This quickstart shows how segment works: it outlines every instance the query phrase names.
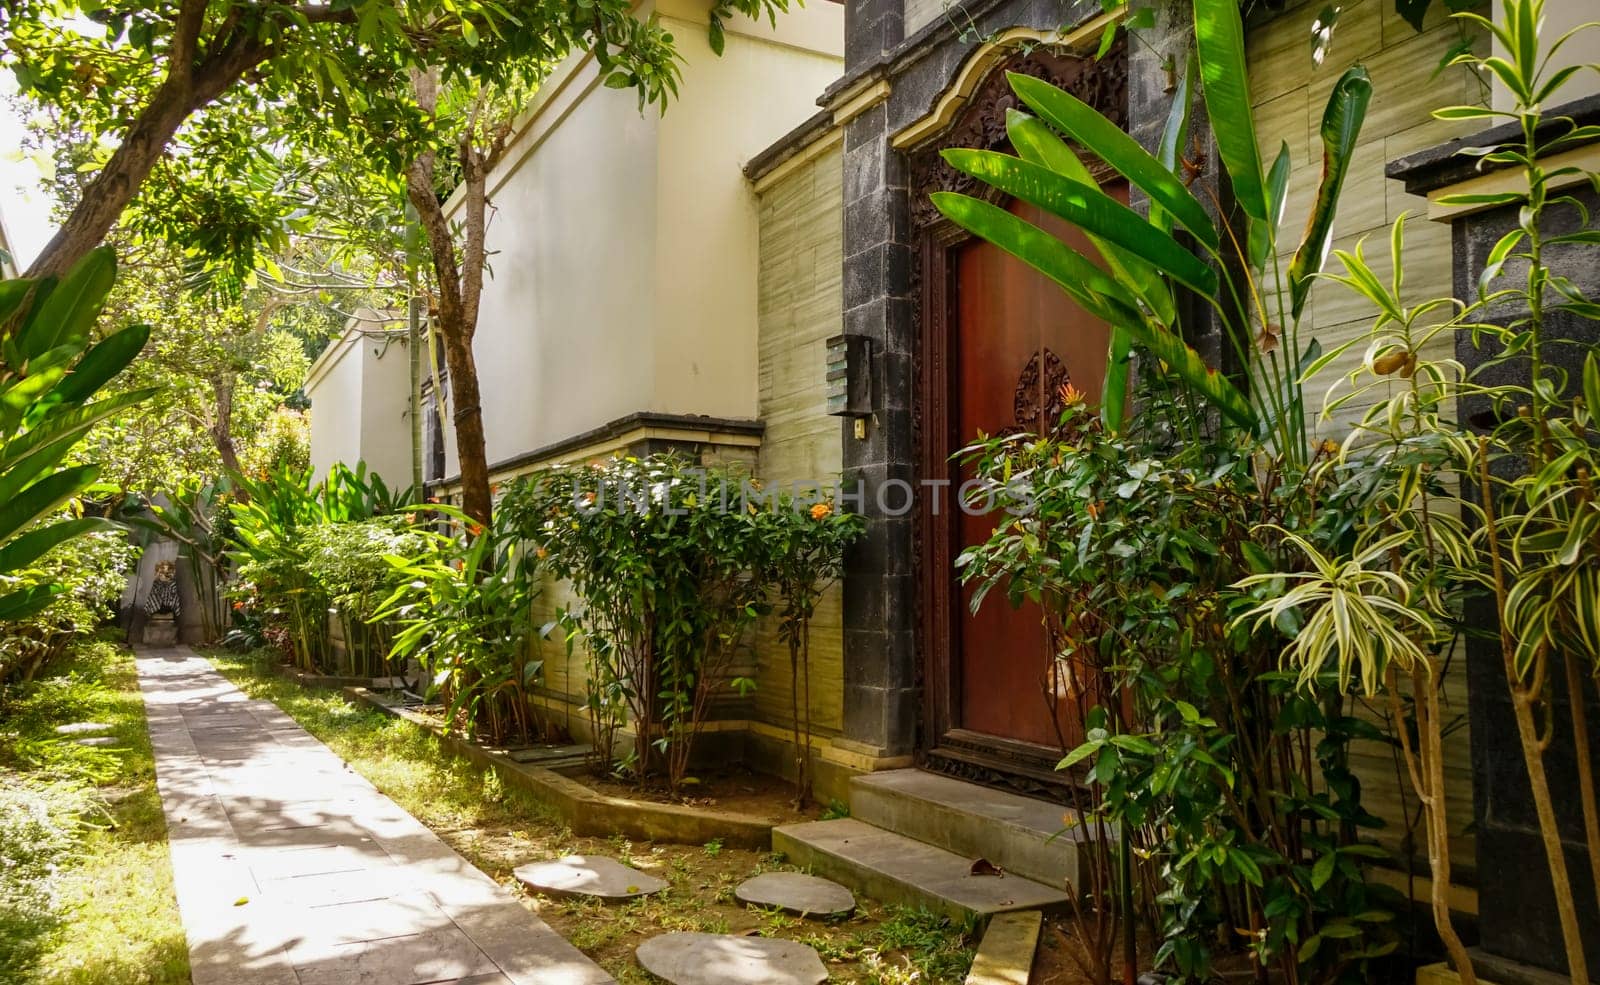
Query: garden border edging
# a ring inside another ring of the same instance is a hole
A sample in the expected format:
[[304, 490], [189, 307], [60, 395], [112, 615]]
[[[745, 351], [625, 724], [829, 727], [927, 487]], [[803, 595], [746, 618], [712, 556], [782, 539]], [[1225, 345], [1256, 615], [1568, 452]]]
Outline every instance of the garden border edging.
[[604, 795], [551, 769], [517, 762], [503, 753], [489, 749], [454, 734], [404, 708], [388, 702], [367, 687], [346, 686], [339, 689], [346, 697], [400, 718], [435, 735], [446, 750], [481, 767], [494, 769], [502, 781], [530, 792], [556, 810], [576, 835], [606, 837], [621, 834], [633, 839], [695, 845], [718, 841], [730, 846], [770, 852], [771, 832], [776, 823], [745, 816], [707, 811], [680, 805], [652, 803]]

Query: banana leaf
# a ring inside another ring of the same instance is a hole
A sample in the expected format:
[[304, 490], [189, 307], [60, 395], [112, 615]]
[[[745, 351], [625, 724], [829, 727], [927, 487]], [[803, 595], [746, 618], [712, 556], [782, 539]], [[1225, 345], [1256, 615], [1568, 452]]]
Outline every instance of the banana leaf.
[[1220, 237], [1208, 213], [1175, 173], [1151, 155], [1120, 127], [1077, 98], [1044, 80], [1010, 72], [1008, 78], [1015, 92], [1037, 115], [1099, 157], [1171, 214], [1194, 236], [1212, 250], [1220, 248]]
[[1269, 212], [1254, 123], [1246, 65], [1243, 27], [1238, 0], [1194, 0], [1196, 46], [1207, 114], [1212, 126], [1213, 137], [1240, 206], [1251, 219], [1263, 222], [1269, 221]]
[[1331, 243], [1334, 217], [1372, 93], [1372, 84], [1367, 71], [1359, 65], [1346, 70], [1334, 87], [1323, 114], [1321, 133], [1324, 146], [1322, 176], [1305, 233], [1289, 268], [1288, 276], [1293, 316], [1299, 317], [1309, 296], [1313, 276], [1323, 268]]
[[992, 151], [955, 149], [942, 152], [951, 166], [992, 186], [1124, 248], [1195, 291], [1208, 296], [1216, 294], [1218, 286], [1215, 270], [1144, 218], [1091, 185], [1073, 181], [1040, 166], [1012, 156]]

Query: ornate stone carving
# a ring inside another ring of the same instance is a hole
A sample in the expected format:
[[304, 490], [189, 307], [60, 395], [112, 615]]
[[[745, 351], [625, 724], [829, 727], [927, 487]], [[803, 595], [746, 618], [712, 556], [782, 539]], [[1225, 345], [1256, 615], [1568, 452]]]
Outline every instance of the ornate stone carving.
[[1006, 80], [1009, 71], [1042, 79], [1066, 90], [1125, 129], [1127, 98], [1127, 62], [1125, 42], [1121, 39], [1103, 58], [1055, 53], [1043, 48], [1017, 54], [995, 66], [983, 79], [954, 123], [938, 139], [913, 151], [908, 161], [911, 192], [911, 215], [914, 225], [924, 226], [941, 218], [928, 196], [935, 191], [955, 191], [991, 200], [999, 197], [986, 185], [951, 168], [939, 154], [947, 148], [974, 148], [1010, 151], [1005, 122], [1008, 109], [1024, 108]]

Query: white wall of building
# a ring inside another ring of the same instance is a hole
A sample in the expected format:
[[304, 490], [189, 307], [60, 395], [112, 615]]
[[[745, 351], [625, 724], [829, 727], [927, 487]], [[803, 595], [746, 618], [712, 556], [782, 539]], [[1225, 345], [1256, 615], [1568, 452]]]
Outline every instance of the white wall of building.
[[[605, 88], [591, 58], [577, 55], [558, 69], [522, 118], [512, 149], [488, 182], [492, 216], [487, 235], [491, 272], [486, 279], [475, 344], [483, 401], [488, 460], [492, 463], [565, 439], [638, 411], [750, 418], [757, 416], [757, 201], [741, 170], [745, 162], [816, 111], [816, 97], [842, 70], [843, 6], [822, 0], [779, 16], [776, 27], [741, 17], [727, 25], [724, 54], [715, 56], [706, 41], [708, 0], [659, 0], [652, 9], [665, 21], [684, 59], [680, 95], [662, 116], [655, 107], [640, 111], [634, 91]], [[447, 415], [445, 475], [459, 471]]]
[[409, 362], [404, 338], [393, 335], [379, 338], [367, 333], [380, 326], [376, 321], [353, 322], [311, 366], [304, 389], [310, 401], [312, 480], [324, 479], [334, 464], [342, 462], [352, 467], [362, 460], [391, 486], [404, 486], [411, 482], [411, 436], [409, 418]]

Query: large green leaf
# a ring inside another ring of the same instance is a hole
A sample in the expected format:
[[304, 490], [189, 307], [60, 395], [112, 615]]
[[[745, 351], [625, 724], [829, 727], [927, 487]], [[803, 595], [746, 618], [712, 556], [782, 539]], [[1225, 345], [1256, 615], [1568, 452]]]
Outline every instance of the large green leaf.
[[[1071, 180], [1088, 185], [1095, 184], [1093, 176], [1073, 151], [1043, 122], [1019, 110], [1007, 110], [1007, 133], [1012, 145], [1023, 159], [1044, 167]], [[1176, 309], [1171, 291], [1155, 269], [1147, 262], [1099, 236], [1086, 232], [1087, 236], [1104, 258], [1112, 273], [1150, 307], [1164, 324], [1176, 323]]]
[[99, 465], [83, 465], [62, 470], [46, 477], [27, 487], [10, 500], [0, 504], [0, 544], [7, 543], [19, 532], [52, 511], [93, 482], [99, 474]]
[[937, 209], [956, 224], [1022, 260], [1052, 280], [1092, 314], [1114, 327], [1122, 327], [1140, 344], [1236, 424], [1254, 430], [1257, 420], [1248, 400], [1230, 381], [1209, 367], [1199, 355], [1175, 335], [1141, 317], [1134, 308], [1132, 296], [1097, 266], [1049, 233], [994, 205], [958, 193], [940, 192], [931, 196]]
[[4, 444], [0, 449], [0, 469], [8, 469], [43, 446], [55, 443], [69, 436], [80, 436], [95, 424], [128, 407], [141, 402], [160, 392], [160, 387], [148, 387], [105, 398], [79, 407], [58, 409], [32, 429]]
[[64, 591], [62, 586], [55, 584], [45, 584], [17, 590], [0, 597], [0, 622], [19, 620], [33, 615], [42, 610]]
[[[1194, 57], [1185, 55], [1184, 71], [1178, 75], [1172, 97], [1172, 102], [1157, 147], [1157, 158], [1163, 167], [1176, 174], [1191, 131], [1190, 117], [1196, 72]], [[1150, 221], [1165, 231], [1171, 231], [1173, 219], [1158, 203], [1151, 202]]]
[[93, 531], [120, 529], [118, 524], [103, 518], [86, 517], [55, 522], [36, 527], [17, 537], [0, 549], [0, 573], [14, 572], [26, 566], [60, 543]]
[[1126, 327], [1113, 325], [1108, 347], [1106, 372], [1102, 387], [1101, 402], [1102, 417], [1107, 427], [1114, 432], [1120, 430], [1125, 422], [1126, 410], [1126, 398], [1133, 338]]
[[1324, 146], [1322, 176], [1305, 233], [1290, 266], [1288, 274], [1293, 314], [1298, 319], [1309, 296], [1313, 275], [1322, 269], [1331, 244], [1334, 217], [1372, 92], [1370, 77], [1364, 68], [1356, 66], [1347, 70], [1333, 88], [1322, 119], [1321, 133]]
[[1194, 0], [1196, 47], [1204, 90], [1204, 99], [1215, 142], [1241, 208], [1252, 218], [1264, 222], [1270, 218], [1254, 123], [1246, 65], [1243, 25], [1237, 0]]
[[62, 345], [83, 343], [98, 318], [115, 279], [116, 263], [112, 247], [99, 247], [78, 261], [42, 303], [36, 303], [30, 313], [20, 341], [26, 354], [36, 355]]
[[1209, 296], [1217, 293], [1217, 275], [1213, 269], [1143, 217], [1095, 187], [1063, 177], [1043, 167], [1012, 156], [992, 151], [953, 149], [942, 153], [951, 166], [992, 186], [1124, 248], [1199, 293]]
[[76, 404], [86, 400], [129, 365], [144, 347], [150, 335], [150, 326], [134, 325], [115, 332], [89, 349], [73, 367], [66, 379], [51, 393], [51, 399], [65, 404]]
[[1008, 78], [1017, 95], [1044, 120], [1073, 138], [1116, 170], [1172, 215], [1199, 240], [1213, 250], [1220, 247], [1220, 237], [1209, 215], [1175, 172], [1151, 155], [1120, 127], [1077, 98], [1043, 80], [1011, 72]]

